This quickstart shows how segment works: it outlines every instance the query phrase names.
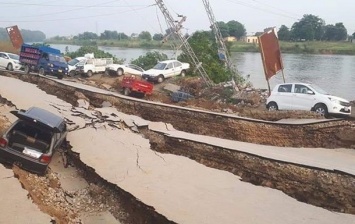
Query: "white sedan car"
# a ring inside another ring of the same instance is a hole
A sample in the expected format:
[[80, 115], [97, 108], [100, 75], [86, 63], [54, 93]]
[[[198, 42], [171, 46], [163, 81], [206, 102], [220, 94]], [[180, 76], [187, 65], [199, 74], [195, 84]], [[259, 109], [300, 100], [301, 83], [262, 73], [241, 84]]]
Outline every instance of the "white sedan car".
[[5, 52], [0, 52], [0, 67], [6, 68], [6, 69], [11, 71], [14, 70], [19, 70], [21, 67], [21, 65], [19, 61], [19, 55]]
[[286, 83], [284, 84], [280, 84], [275, 86], [267, 100], [266, 104], [267, 110], [303, 110], [314, 111], [318, 113], [326, 116], [329, 114], [334, 114], [351, 115], [351, 106], [349, 101], [345, 99], [338, 97], [330, 95], [319, 87], [315, 85], [311, 84], [299, 83]]
[[129, 74], [141, 76], [145, 70], [140, 67], [136, 65], [130, 64], [123, 65], [117, 64], [111, 64], [106, 66], [105, 74], [108, 75], [122, 76], [122, 75], [127, 73]]
[[190, 67], [191, 66], [187, 63], [183, 63], [179, 61], [175, 60], [169, 60], [165, 61], [161, 61], [151, 69], [148, 70], [144, 72], [142, 77], [150, 81], [155, 81], [159, 83], [163, 82], [165, 79], [171, 77], [180, 75], [184, 77], [185, 76], [187, 71]]

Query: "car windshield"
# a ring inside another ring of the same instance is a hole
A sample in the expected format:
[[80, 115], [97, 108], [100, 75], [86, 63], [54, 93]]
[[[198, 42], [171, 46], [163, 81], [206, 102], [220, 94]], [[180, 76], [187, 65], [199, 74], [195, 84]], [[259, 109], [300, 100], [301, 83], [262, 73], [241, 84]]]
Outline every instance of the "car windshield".
[[11, 59], [15, 60], [19, 60], [19, 56], [15, 54], [8, 54]]
[[73, 59], [69, 61], [68, 64], [72, 66], [74, 66], [80, 61], [77, 59]]
[[50, 60], [53, 61], [62, 62], [66, 63], [66, 59], [65, 61], [64, 57], [58, 55], [54, 55], [50, 54], [49, 57]]
[[165, 63], [159, 63], [153, 67], [153, 69], [162, 70], [164, 70], [167, 64]]
[[321, 94], [328, 95], [329, 95], [326, 91], [319, 87], [319, 86], [313, 84], [311, 85], [310, 85], [315, 91]]

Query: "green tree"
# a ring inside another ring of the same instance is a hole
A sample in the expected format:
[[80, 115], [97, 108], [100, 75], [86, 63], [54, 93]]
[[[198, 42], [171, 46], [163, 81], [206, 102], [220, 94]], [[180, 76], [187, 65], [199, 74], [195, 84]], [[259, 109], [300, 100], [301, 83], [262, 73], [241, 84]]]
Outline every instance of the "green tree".
[[229, 36], [233, 36], [237, 38], [238, 39], [246, 35], [246, 30], [244, 26], [244, 25], [237, 21], [233, 20], [227, 23], [227, 25], [229, 29]]
[[217, 24], [220, 30], [221, 34], [223, 38], [228, 37], [230, 32], [229, 29], [229, 27], [225, 22], [221, 21], [219, 22], [217, 22]]
[[145, 70], [147, 70], [153, 67], [157, 64], [158, 61], [163, 61], [168, 59], [167, 55], [162, 53], [156, 52], [158, 51], [152, 51], [154, 52], [149, 52], [142, 56], [138, 56], [140, 57], [136, 59], [131, 61], [131, 63], [136, 65], [139, 66]]
[[138, 39], [145, 40], [149, 41], [152, 40], [152, 36], [151, 36], [150, 32], [146, 31], [142, 31], [138, 36]]
[[291, 29], [291, 34], [293, 39], [296, 40], [301, 40], [303, 39], [308, 41], [317, 40], [322, 40], [322, 38], [324, 34], [325, 23], [323, 19], [322, 19], [317, 16], [309, 14], [310, 15], [304, 15], [302, 19], [299, 21], [294, 23]]
[[68, 56], [71, 58], [82, 57], [86, 54], [89, 53], [94, 53], [95, 58], [113, 58], [115, 63], [120, 63], [124, 62], [124, 59], [118, 59], [113, 55], [107, 52], [101, 50], [96, 46], [81, 46], [77, 51], [73, 52], [69, 52], [65, 55]]
[[[223, 82], [229, 80], [231, 76], [231, 72], [227, 70], [223, 63], [219, 59], [217, 52], [218, 52], [217, 46], [214, 40], [211, 39], [211, 32], [205, 31], [200, 32], [196, 32], [190, 37], [188, 41], [195, 53], [197, 57], [202, 64], [207, 73], [212, 80], [216, 83]], [[192, 68], [191, 71], [195, 70], [194, 64], [185, 49], [182, 49], [182, 52], [178, 58], [180, 61], [189, 62]], [[197, 73], [192, 75], [198, 75]]]
[[117, 31], [113, 31], [105, 30], [102, 34], [101, 32], [100, 39], [105, 40], [109, 40], [118, 39], [118, 33]]
[[162, 41], [164, 37], [163, 34], [157, 33], [153, 35], [153, 40], [158, 41]]
[[128, 40], [129, 38], [129, 36], [122, 32], [118, 33], [118, 39], [121, 40]]
[[334, 25], [329, 25], [325, 26], [325, 31], [323, 39], [329, 41], [339, 41], [346, 40], [347, 36], [347, 31], [343, 23], [337, 23]]
[[288, 27], [284, 25], [282, 25], [278, 31], [277, 33], [278, 35], [279, 40], [284, 41], [289, 41], [291, 38], [291, 33]]
[[78, 34], [80, 35], [74, 37], [74, 39], [83, 40], [95, 40], [99, 38], [97, 34], [92, 32], [85, 32], [81, 34]]

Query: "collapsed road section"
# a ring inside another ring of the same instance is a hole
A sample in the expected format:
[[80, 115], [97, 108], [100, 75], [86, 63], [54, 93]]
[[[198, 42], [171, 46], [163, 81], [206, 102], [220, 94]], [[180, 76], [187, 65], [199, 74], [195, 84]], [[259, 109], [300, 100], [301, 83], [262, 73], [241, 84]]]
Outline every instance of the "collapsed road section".
[[[172, 124], [176, 129], [190, 133], [199, 134], [240, 141], [267, 145], [297, 147], [315, 147], [334, 148], [338, 147], [355, 148], [355, 126], [353, 121], [312, 120], [309, 122], [271, 122], [246, 118], [225, 114], [210, 112], [164, 104], [127, 97], [115, 93], [69, 81], [53, 79], [38, 76], [18, 74], [3, 73], [2, 74], [20, 79], [35, 84], [41, 89], [50, 94], [56, 95], [61, 99], [75, 105], [78, 98], [78, 94], [84, 94], [86, 99], [95, 107], [101, 107], [103, 102], [108, 102], [122, 112], [139, 116], [150, 121], [161, 121]], [[6, 78], [1, 76], [2, 82], [6, 83]]]
[[[244, 152], [250, 147], [242, 151], [241, 142], [233, 142], [238, 148], [233, 150], [226, 146], [213, 144], [206, 139], [199, 142], [195, 139], [185, 137], [169, 131], [176, 131], [169, 125], [163, 124], [166, 128], [159, 129], [149, 126], [151, 122], [132, 115], [126, 115], [112, 107], [95, 108], [87, 104], [83, 104], [83, 108], [78, 108], [47, 94], [31, 84], [14, 79], [0, 79], [5, 83], [0, 89], [0, 94], [19, 108], [25, 108], [36, 105], [60, 114], [66, 118], [71, 127], [68, 137], [71, 147], [71, 156], [80, 170], [84, 171], [83, 175], [88, 182], [99, 187], [94, 196], [95, 200], [118, 198], [117, 200], [103, 201], [104, 205], [110, 204], [110, 212], [123, 223], [143, 223], [147, 220], [151, 223], [233, 223], [238, 220], [243, 223], [263, 223], [267, 222], [278, 223], [354, 223], [354, 215], [334, 213], [322, 208], [299, 202], [284, 194], [280, 190], [302, 201], [340, 212], [353, 213], [354, 204], [353, 195], [354, 178], [351, 174], [354, 165], [346, 166], [345, 159], [338, 165], [329, 163], [309, 153], [308, 165], [290, 159], [297, 155], [296, 149], [288, 148], [282, 149], [284, 153], [290, 152], [289, 160]], [[344, 149], [321, 149], [329, 152], [330, 157], [339, 151], [349, 159], [353, 156], [353, 151]], [[23, 100], [23, 94], [7, 86], [15, 86], [30, 94]], [[141, 131], [148, 139], [143, 138], [137, 131]], [[307, 200], [299, 197], [302, 193], [307, 196]], [[224, 139], [214, 139], [215, 143]], [[303, 152], [298, 154], [298, 158], [302, 156]], [[79, 94], [72, 96], [77, 98]], [[98, 195], [104, 195], [101, 199]]]

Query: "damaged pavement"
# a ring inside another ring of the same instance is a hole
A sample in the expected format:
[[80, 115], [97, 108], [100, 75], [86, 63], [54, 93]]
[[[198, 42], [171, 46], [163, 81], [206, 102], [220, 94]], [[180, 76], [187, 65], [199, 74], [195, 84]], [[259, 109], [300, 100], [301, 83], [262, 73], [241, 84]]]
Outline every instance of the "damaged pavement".
[[[72, 166], [67, 169], [62, 166], [60, 154], [52, 162], [48, 174], [42, 178], [14, 167], [14, 171], [34, 202], [41, 210], [59, 223], [86, 223], [85, 218], [97, 215], [97, 220], [111, 220], [116, 223], [233, 223], [238, 219], [242, 223], [336, 223], [355, 223], [353, 193], [355, 167], [349, 161], [354, 158], [354, 151], [349, 149], [323, 149], [331, 159], [334, 154], [339, 155], [340, 163], [330, 163], [319, 158], [317, 150], [309, 149], [308, 160], [304, 160], [305, 149], [267, 147], [263, 152], [254, 144], [214, 138], [178, 131], [180, 127], [166, 123], [156, 123], [143, 119], [139, 116], [127, 115], [124, 109], [108, 98], [95, 102], [85, 94], [79, 93], [68, 96], [72, 105], [39, 89], [35, 85], [0, 76], [0, 95], [18, 108], [27, 108], [31, 106], [38, 106], [65, 117], [71, 130], [68, 137]], [[254, 163], [232, 165], [238, 160], [238, 156], [251, 161], [258, 159], [268, 172], [257, 174], [260, 165]], [[21, 94], [6, 86], [16, 86], [31, 94], [24, 99]], [[305, 204], [299, 196], [302, 192], [311, 198]], [[49, 198], [38, 198], [37, 188], [46, 190], [40, 192]], [[337, 203], [327, 203], [328, 198], [335, 198], [341, 196]], [[11, 119], [11, 115], [1, 108], [1, 114]], [[276, 167], [289, 166], [283, 174]], [[293, 181], [287, 177], [291, 172], [296, 176]], [[336, 184], [342, 181], [343, 188], [339, 189]], [[321, 182], [314, 186], [315, 177]], [[227, 160], [224, 165], [218, 158]], [[61, 94], [71, 94], [62, 90]], [[325, 128], [329, 124], [319, 124]], [[50, 199], [49, 195], [55, 195], [54, 199]], [[331, 189], [329, 195], [324, 191]], [[343, 213], [334, 213], [327, 209]]]

